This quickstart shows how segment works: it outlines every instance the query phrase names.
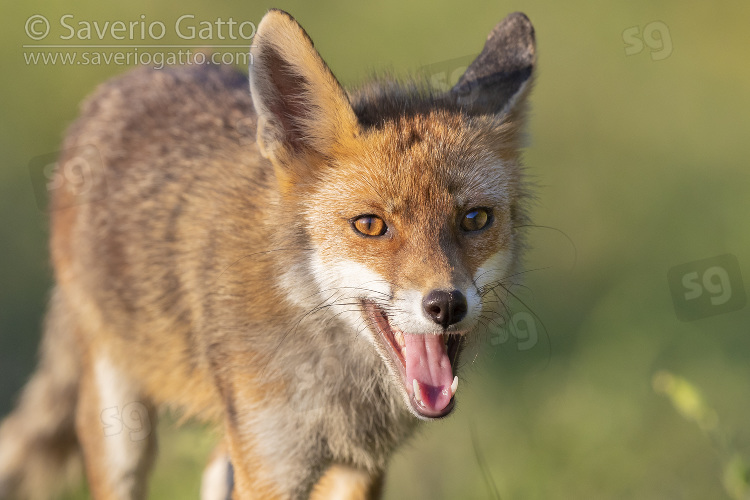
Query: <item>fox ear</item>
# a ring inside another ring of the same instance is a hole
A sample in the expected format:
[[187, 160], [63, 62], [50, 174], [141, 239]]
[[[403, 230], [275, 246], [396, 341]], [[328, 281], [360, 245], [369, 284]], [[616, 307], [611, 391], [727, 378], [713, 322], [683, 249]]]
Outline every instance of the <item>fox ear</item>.
[[283, 11], [274, 9], [268, 12], [259, 24], [251, 51], [250, 87], [253, 103], [258, 116], [258, 142], [262, 154], [276, 164], [286, 164], [294, 158], [308, 154], [328, 155], [335, 144], [357, 133], [357, 119], [344, 91], [317, 51], [308, 35], [292, 16]]
[[471, 114], [503, 114], [513, 109], [525, 99], [529, 85], [532, 79], [535, 62], [535, 35], [533, 25], [523, 13], [517, 12], [508, 15], [505, 19], [496, 25], [489, 35], [482, 51], [451, 90], [451, 97]]

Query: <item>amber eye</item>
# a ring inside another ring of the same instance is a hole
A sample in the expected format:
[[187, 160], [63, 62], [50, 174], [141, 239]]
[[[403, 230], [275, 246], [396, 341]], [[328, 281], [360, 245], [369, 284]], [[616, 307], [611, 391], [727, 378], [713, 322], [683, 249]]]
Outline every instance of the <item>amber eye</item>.
[[387, 228], [386, 224], [381, 218], [374, 215], [362, 215], [352, 221], [352, 225], [357, 232], [365, 236], [381, 236], [386, 232]]
[[491, 215], [488, 209], [482, 208], [473, 208], [464, 215], [461, 221], [461, 228], [466, 231], [477, 231], [486, 227], [491, 222]]

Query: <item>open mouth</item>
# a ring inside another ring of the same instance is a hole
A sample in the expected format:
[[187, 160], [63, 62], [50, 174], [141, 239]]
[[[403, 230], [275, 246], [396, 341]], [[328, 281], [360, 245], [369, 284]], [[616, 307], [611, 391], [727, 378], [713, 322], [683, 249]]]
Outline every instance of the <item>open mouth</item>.
[[391, 325], [384, 310], [372, 302], [363, 301], [363, 308], [374, 328], [381, 338], [399, 371], [413, 410], [419, 416], [425, 418], [438, 418], [448, 415], [454, 407], [454, 397], [459, 379], [453, 374], [462, 335], [454, 333], [432, 334], [412, 334], [406, 333]]

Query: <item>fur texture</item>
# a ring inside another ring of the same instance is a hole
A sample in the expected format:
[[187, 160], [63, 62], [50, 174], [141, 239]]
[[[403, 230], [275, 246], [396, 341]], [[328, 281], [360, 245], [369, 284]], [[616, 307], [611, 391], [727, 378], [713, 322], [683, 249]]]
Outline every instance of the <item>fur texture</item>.
[[[224, 427], [226, 437], [212, 467], [226, 467], [228, 455], [234, 468], [234, 498], [377, 498], [390, 455], [428, 415], [415, 410], [413, 390], [402, 383], [398, 363], [381, 336], [382, 328], [419, 335], [448, 335], [471, 343], [493, 315], [502, 314], [503, 287], [512, 284], [520, 259], [526, 198], [520, 164], [523, 117], [535, 59], [533, 27], [523, 14], [513, 14], [493, 30], [480, 57], [452, 92], [437, 95], [418, 82], [374, 81], [350, 93], [343, 90], [297, 22], [285, 12], [270, 10], [258, 27], [249, 79], [231, 68], [211, 66], [135, 71], [103, 85], [85, 104], [63, 147], [71, 155], [86, 155], [96, 174], [92, 189], [80, 195], [61, 188], [52, 201], [51, 250], [57, 284], [50, 309], [40, 367], [25, 390], [18, 407], [0, 426], [0, 498], [43, 498], [35, 483], [81, 449], [94, 499], [142, 499], [156, 444], [153, 434], [134, 441], [126, 431], [109, 437], [102, 430], [103, 411], [138, 403], [153, 428], [161, 405]], [[448, 325], [435, 323], [425, 311], [424, 296], [435, 291], [459, 290], [466, 298], [465, 317]], [[375, 239], [356, 234], [351, 221], [364, 213], [386, 220], [389, 231]], [[490, 209], [491, 223], [469, 234], [459, 224], [476, 206]], [[204, 477], [222, 477], [216, 470]]]

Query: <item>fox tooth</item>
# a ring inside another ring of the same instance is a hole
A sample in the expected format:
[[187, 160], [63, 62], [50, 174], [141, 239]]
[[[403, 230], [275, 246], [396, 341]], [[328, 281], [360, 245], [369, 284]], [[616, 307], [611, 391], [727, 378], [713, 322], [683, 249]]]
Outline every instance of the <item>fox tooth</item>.
[[455, 375], [452, 383], [450, 387], [451, 391], [451, 396], [455, 395], [456, 391], [457, 391], [458, 381], [458, 377], [456, 376]]
[[416, 379], [413, 379], [413, 386], [415, 398], [417, 402], [422, 403], [422, 399], [420, 391], [419, 385]]

